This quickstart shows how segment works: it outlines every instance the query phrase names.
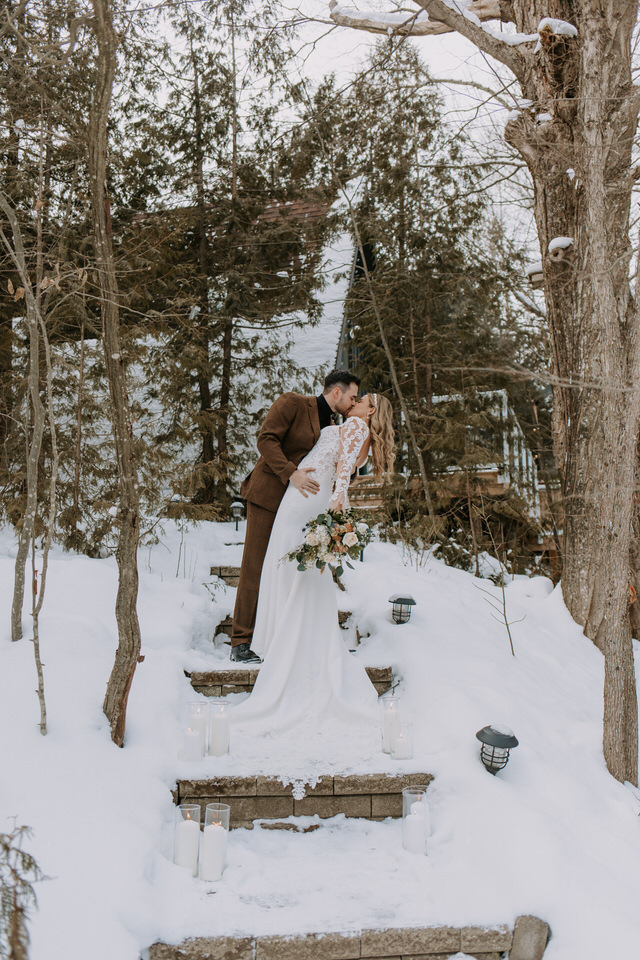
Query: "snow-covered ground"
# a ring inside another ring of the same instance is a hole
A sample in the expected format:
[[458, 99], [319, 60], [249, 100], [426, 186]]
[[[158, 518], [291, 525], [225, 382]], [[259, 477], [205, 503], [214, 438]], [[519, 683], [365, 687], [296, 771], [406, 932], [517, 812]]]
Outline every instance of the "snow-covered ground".
[[[493, 585], [429, 558], [422, 568], [406, 565], [397, 546], [370, 544], [363, 563], [347, 573], [348, 595], [340, 595], [340, 607], [353, 610], [365, 638], [355, 655], [367, 664], [391, 664], [402, 681], [398, 689], [406, 718], [414, 722], [415, 759], [399, 768], [379, 752], [378, 733], [351, 741], [348, 730], [315, 739], [264, 737], [257, 746], [232, 736], [231, 756], [187, 763], [176, 760], [183, 712], [194, 695], [183, 670], [220, 666], [227, 653], [211, 644], [214, 625], [232, 609], [235, 592], [209, 577], [209, 565], [239, 563], [242, 537], [231, 524], [203, 524], [196, 528], [167, 523], [160, 543], [140, 551], [140, 615], [145, 659], [137, 669], [131, 693], [125, 749], [113, 746], [101, 707], [117, 641], [113, 611], [116, 563], [54, 552], [41, 625], [49, 727], [48, 736], [39, 735], [35, 671], [26, 613], [24, 641], [10, 643], [9, 616], [15, 546], [9, 531], [0, 535], [0, 830], [24, 823], [34, 828], [27, 846], [48, 878], [38, 885], [39, 910], [31, 918], [32, 960], [134, 960], [156, 938], [174, 942], [193, 935], [282, 933], [396, 925], [512, 923], [517, 914], [533, 913], [549, 921], [553, 934], [545, 960], [620, 960], [636, 956], [640, 929], [637, 899], [640, 888], [640, 793], [608, 776], [601, 754], [603, 658], [569, 618], [559, 591], [543, 578], [517, 578], [505, 590], [516, 653], [512, 658], [504, 626], [495, 620], [485, 592], [500, 596]], [[173, 786], [177, 777], [264, 771], [310, 781], [323, 770], [420, 770], [436, 776], [429, 790], [433, 824], [428, 858], [402, 851], [400, 821], [374, 823], [334, 818], [307, 835], [261, 830], [231, 832], [227, 868], [219, 883], [203, 883], [170, 862]], [[505, 770], [493, 778], [481, 765], [475, 732], [488, 723], [507, 723], [521, 740]], [[410, 624], [393, 625], [387, 598], [397, 590], [409, 590], [417, 601]]]

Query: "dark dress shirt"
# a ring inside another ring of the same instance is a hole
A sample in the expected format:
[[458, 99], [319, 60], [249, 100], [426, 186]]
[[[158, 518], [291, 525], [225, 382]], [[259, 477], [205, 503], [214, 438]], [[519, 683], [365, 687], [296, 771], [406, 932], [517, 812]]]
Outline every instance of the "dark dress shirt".
[[333, 413], [323, 394], [317, 397], [318, 413], [321, 430], [322, 429], [334, 423]]

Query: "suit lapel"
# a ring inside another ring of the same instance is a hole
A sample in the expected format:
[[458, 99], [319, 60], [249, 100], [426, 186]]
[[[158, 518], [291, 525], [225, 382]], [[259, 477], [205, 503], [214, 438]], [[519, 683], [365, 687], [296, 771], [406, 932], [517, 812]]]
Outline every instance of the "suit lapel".
[[308, 399], [309, 414], [314, 440], [314, 444], [316, 443], [320, 435], [320, 425], [317, 400], [314, 396]]

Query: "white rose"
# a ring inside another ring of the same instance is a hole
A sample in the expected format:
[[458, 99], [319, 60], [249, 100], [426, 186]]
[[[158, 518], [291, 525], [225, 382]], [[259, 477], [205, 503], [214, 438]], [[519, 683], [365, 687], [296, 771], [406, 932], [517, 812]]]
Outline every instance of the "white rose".
[[358, 539], [357, 535], [353, 532], [347, 532], [342, 539], [343, 544], [348, 547], [354, 546], [358, 543]]
[[317, 542], [321, 544], [330, 542], [331, 536], [329, 531], [326, 526], [322, 525], [316, 528], [316, 535], [318, 539]]
[[369, 532], [369, 525], [363, 522], [356, 523], [356, 529], [359, 534], [364, 535]]
[[317, 534], [315, 530], [311, 530], [307, 532], [305, 538], [305, 542], [309, 545], [313, 546], [317, 546], [319, 542]]

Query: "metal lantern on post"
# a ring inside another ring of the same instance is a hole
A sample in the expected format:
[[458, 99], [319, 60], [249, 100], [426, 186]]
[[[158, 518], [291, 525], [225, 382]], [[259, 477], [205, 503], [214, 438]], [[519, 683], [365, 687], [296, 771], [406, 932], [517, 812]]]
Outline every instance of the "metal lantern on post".
[[416, 603], [415, 599], [411, 596], [407, 594], [395, 594], [390, 597], [388, 602], [392, 604], [392, 618], [395, 623], [400, 624], [408, 622], [411, 616], [411, 609]]
[[235, 530], [238, 531], [238, 527], [239, 521], [242, 517], [244, 507], [241, 501], [233, 501], [230, 508], [231, 510], [232, 517], [235, 521]]
[[506, 766], [511, 749], [517, 746], [519, 742], [512, 731], [508, 727], [497, 725], [488, 725], [477, 732], [476, 737], [482, 744], [480, 756], [485, 768], [493, 775]]

